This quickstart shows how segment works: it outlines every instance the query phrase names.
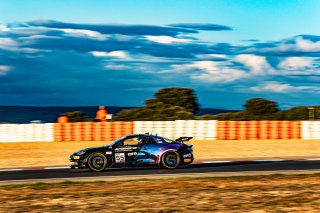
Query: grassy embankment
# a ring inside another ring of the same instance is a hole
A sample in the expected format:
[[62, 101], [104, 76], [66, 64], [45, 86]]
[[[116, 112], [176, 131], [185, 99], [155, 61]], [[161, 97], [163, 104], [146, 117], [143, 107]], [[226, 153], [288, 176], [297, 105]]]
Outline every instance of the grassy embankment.
[[[210, 159], [216, 160], [231, 159], [252, 159], [275, 158], [320, 157], [320, 142], [316, 140], [248, 140], [226, 141], [218, 141], [191, 141], [190, 143], [194, 145], [194, 152], [197, 160]], [[68, 165], [69, 163], [68, 158], [71, 153], [82, 148], [103, 145], [108, 143], [106, 142], [50, 142], [38, 143], [0, 143], [0, 148], [1, 152], [0, 159], [0, 168], [28, 167], [47, 166]]]
[[320, 174], [303, 175], [278, 175], [256, 176], [228, 177], [182, 178], [148, 180], [144, 179], [127, 181], [97, 182], [81, 182], [43, 183], [14, 185], [0, 186], [0, 212], [95, 212], [99, 211], [118, 212], [253, 212], [257, 213], [270, 212], [320, 212]]

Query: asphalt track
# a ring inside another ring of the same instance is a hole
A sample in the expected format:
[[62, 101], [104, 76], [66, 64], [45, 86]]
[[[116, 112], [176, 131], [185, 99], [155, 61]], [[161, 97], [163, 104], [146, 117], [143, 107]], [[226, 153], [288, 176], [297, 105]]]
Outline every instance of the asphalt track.
[[108, 176], [117, 177], [115, 176], [123, 177], [127, 177], [140, 175], [144, 176], [149, 175], [149, 176], [165, 174], [190, 174], [203, 173], [203, 177], [207, 173], [218, 173], [225, 172], [223, 173], [234, 172], [252, 172], [275, 171], [273, 172], [292, 170], [302, 171], [311, 171], [313, 170], [318, 172], [320, 169], [320, 160], [308, 161], [293, 161], [289, 160], [279, 162], [275, 161], [247, 162], [216, 163], [210, 163], [194, 164], [173, 170], [168, 170], [155, 167], [141, 167], [119, 168], [112, 168], [102, 172], [92, 172], [88, 170], [55, 169], [41, 170], [4, 171], [0, 172], [0, 182], [10, 181], [31, 180], [53, 179], [62, 178], [73, 179], [87, 177], [87, 178], [100, 177], [108, 178]]

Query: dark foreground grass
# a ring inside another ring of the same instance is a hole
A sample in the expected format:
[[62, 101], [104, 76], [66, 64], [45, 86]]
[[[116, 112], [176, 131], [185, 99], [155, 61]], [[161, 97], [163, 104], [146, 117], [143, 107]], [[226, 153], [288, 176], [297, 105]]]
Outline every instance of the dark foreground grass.
[[178, 178], [149, 180], [145, 179], [125, 181], [116, 181], [76, 182], [67, 181], [58, 183], [48, 183], [20, 184], [0, 186], [0, 212], [123, 212], [253, 212], [257, 213], [266, 212], [320, 212], [320, 174], [285, 175], [281, 174], [268, 175], [229, 177]]

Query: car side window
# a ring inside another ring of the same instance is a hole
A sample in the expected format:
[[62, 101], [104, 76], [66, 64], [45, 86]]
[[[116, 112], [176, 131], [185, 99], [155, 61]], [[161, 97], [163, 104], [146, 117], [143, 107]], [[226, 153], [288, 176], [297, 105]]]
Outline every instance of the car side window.
[[158, 143], [151, 137], [149, 137], [148, 140], [148, 144], [153, 144]]
[[138, 146], [140, 142], [139, 139], [139, 137], [131, 137], [133, 138], [128, 138], [123, 141], [123, 145], [132, 146]]

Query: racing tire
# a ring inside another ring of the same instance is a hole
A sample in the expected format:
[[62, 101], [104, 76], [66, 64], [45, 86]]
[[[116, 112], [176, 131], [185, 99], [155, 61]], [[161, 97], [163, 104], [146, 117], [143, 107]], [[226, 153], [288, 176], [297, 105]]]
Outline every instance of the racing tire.
[[181, 160], [181, 158], [178, 152], [170, 151], [171, 152], [167, 152], [162, 155], [161, 160], [160, 166], [163, 168], [169, 169], [173, 169], [177, 168], [180, 164]]
[[104, 170], [107, 166], [108, 165], [106, 156], [102, 153], [100, 152], [96, 152], [92, 154], [91, 154], [89, 158], [88, 159], [88, 166], [91, 171], [100, 172]]

